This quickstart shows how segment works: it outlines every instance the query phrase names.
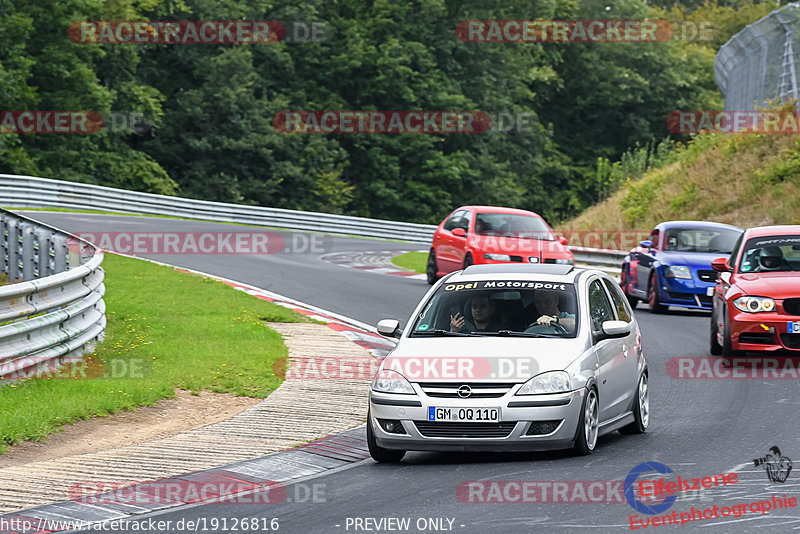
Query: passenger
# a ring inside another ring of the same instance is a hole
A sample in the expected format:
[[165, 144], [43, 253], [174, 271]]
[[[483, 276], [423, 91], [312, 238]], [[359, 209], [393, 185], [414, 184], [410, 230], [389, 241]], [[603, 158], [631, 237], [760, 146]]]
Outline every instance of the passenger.
[[559, 324], [569, 332], [574, 332], [575, 326], [575, 315], [567, 312], [563, 312], [558, 309], [559, 296], [558, 291], [538, 289], [534, 295], [534, 303], [537, 311], [540, 315], [537, 319], [534, 324], [550, 326], [552, 324]]
[[471, 333], [474, 332], [496, 332], [502, 328], [502, 325], [497, 322], [494, 318], [496, 306], [495, 302], [489, 298], [489, 294], [477, 294], [471, 298], [470, 305], [471, 321], [466, 318], [460, 313], [451, 314], [450, 318], [451, 332]]

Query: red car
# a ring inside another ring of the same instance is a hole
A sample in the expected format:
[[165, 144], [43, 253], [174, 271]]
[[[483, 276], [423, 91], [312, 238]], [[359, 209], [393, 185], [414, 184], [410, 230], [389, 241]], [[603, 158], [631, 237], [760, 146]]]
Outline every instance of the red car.
[[749, 229], [739, 238], [730, 257], [718, 258], [712, 261], [713, 269], [720, 272], [713, 294], [710, 330], [710, 352], [715, 355], [733, 356], [744, 351], [774, 351], [783, 350], [800, 351], [800, 225], [762, 227]]
[[525, 210], [486, 206], [463, 206], [451, 213], [439, 226], [434, 235], [427, 266], [427, 282], [433, 285], [438, 278], [451, 272], [463, 269], [473, 264], [508, 263], [553, 263], [574, 264], [573, 255], [566, 246], [567, 240], [563, 237], [557, 238], [552, 229], [538, 214]]

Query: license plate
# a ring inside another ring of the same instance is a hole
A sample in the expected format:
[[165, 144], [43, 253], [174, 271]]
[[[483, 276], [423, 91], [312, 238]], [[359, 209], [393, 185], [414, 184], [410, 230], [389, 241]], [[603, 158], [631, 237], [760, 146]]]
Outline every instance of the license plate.
[[499, 408], [466, 408], [440, 407], [430, 406], [428, 410], [428, 421], [468, 422], [499, 422]]
[[789, 322], [788, 325], [788, 333], [800, 333], [800, 322]]
[[713, 285], [712, 287], [708, 287], [706, 290], [706, 296], [713, 297], [715, 289], [715, 288]]

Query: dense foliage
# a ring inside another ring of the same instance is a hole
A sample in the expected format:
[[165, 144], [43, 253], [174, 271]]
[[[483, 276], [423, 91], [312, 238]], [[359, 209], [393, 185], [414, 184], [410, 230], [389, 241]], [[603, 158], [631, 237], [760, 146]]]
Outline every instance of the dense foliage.
[[[491, 203], [532, 209], [556, 220], [575, 213], [609, 194], [609, 179], [623, 167], [609, 166], [632, 146], [653, 147], [668, 134], [664, 117], [675, 109], [720, 109], [722, 102], [712, 76], [715, 50], [736, 31], [775, 8], [775, 2], [737, 1], [673, 2], [570, 0], [147, 0], [54, 0], [50, 2], [0, 0], [0, 110], [87, 110], [143, 113], [148, 127], [143, 131], [109, 131], [84, 135], [0, 134], [0, 172], [27, 174], [206, 199], [433, 223], [458, 204]], [[468, 19], [595, 19], [600, 18], [711, 21], [716, 29], [711, 40], [674, 40], [658, 43], [565, 44], [561, 43], [464, 43], [456, 37], [457, 22]], [[271, 123], [276, 113], [286, 110], [481, 110], [493, 113], [529, 113], [533, 118], [527, 130], [466, 135], [386, 134], [301, 135], [278, 133]], [[264, 20], [324, 22], [325, 42], [254, 44], [80, 44], [67, 38], [70, 22], [101, 20]]]

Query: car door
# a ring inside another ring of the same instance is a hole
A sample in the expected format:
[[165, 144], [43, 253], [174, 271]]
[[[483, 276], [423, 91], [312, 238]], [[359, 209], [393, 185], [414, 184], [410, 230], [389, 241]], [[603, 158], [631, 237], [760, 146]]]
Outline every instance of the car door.
[[652, 242], [652, 246], [650, 250], [643, 250], [638, 253], [638, 259], [636, 289], [643, 292], [647, 292], [652, 269], [656, 259], [656, 253], [659, 247], [659, 230], [655, 228], [648, 239]]
[[466, 210], [455, 210], [448, 218], [443, 226], [440, 237], [440, 242], [436, 251], [439, 270], [445, 273], [448, 273], [461, 268], [461, 262], [457, 264], [458, 258], [454, 242], [455, 236], [452, 235], [452, 230], [456, 228], [465, 211]]
[[626, 359], [622, 350], [622, 344], [619, 339], [600, 339], [602, 330], [602, 322], [616, 319], [608, 297], [598, 277], [593, 277], [588, 285], [588, 297], [590, 321], [590, 327], [592, 331], [593, 344], [598, 364], [597, 384], [600, 409], [599, 412], [600, 422], [606, 422], [622, 414], [626, 406], [626, 398], [628, 382], [625, 378], [625, 365]]
[[614, 309], [617, 320], [623, 321], [631, 325], [631, 331], [626, 337], [614, 339], [620, 347], [623, 357], [621, 366], [624, 398], [629, 399], [623, 406], [630, 406], [630, 399], [635, 393], [638, 386], [639, 372], [638, 364], [639, 360], [637, 349], [637, 331], [633, 322], [632, 312], [618, 284], [610, 279], [603, 278], [603, 283], [608, 294], [611, 298], [611, 302]]
[[[725, 318], [727, 311], [725, 308], [725, 296], [730, 288], [734, 274], [731, 272], [723, 272], [718, 275], [712, 299], [712, 320], [716, 323], [718, 333], [723, 333]], [[744, 233], [742, 233], [738, 239], [729, 258], [729, 265], [733, 268], [733, 272], [736, 272], [738, 266], [736, 264], [741, 245], [743, 241]]]
[[460, 228], [464, 230], [466, 234], [462, 237], [452, 235], [452, 241], [455, 269], [462, 269], [466, 255], [468, 251], [467, 247], [467, 243], [469, 232], [469, 228], [472, 217], [472, 212], [468, 210], [464, 210], [461, 217], [456, 222], [456, 228]]

